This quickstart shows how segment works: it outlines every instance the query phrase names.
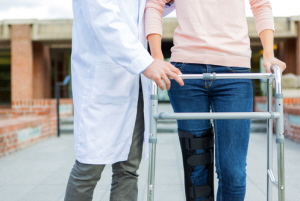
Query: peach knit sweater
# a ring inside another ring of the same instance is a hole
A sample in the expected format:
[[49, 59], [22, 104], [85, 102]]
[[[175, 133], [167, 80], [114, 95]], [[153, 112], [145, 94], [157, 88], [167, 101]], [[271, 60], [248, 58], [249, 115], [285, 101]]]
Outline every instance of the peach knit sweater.
[[[247, 21], [245, 15], [245, 9], [244, 0], [175, 0], [177, 17], [179, 25], [174, 32], [174, 46], [171, 50], [172, 52], [171, 61], [176, 62], [209, 64], [227, 66], [246, 67], [250, 68], [250, 56], [251, 58], [250, 41], [248, 35], [248, 30]], [[146, 22], [146, 36], [153, 33], [162, 35], [162, 16], [165, 5], [169, 0], [148, 0], [146, 6], [145, 14]], [[249, 0], [256, 24], [258, 34], [265, 29], [269, 29], [274, 30], [274, 22], [271, 7], [269, 0]]]

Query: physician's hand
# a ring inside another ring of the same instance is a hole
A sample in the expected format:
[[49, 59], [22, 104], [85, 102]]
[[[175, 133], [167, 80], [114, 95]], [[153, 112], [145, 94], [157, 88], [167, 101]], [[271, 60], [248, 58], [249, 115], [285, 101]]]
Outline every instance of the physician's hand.
[[286, 64], [280, 60], [274, 57], [268, 58], [264, 57], [264, 60], [263, 65], [266, 70], [267, 73], [271, 73], [270, 68], [272, 65], [276, 65], [279, 66], [279, 67], [281, 71], [281, 74], [286, 68]]
[[143, 73], [146, 77], [152, 80], [157, 84], [159, 88], [163, 90], [164, 89], [164, 85], [162, 81], [162, 80], [165, 82], [167, 90], [168, 89], [169, 90], [171, 86], [171, 83], [170, 78], [172, 78], [175, 80], [182, 86], [184, 85], [184, 83], [181, 77], [177, 76], [182, 74], [179, 69], [178, 69], [168, 62], [163, 61], [159, 60], [154, 60], [152, 63]]

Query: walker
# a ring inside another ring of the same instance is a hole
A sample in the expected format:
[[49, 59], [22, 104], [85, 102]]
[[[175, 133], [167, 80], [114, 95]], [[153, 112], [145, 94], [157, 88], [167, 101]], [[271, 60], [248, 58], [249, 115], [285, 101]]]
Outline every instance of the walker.
[[[278, 188], [278, 201], [285, 201], [285, 186], [284, 163], [284, 130], [283, 97], [281, 85], [281, 75], [280, 68], [274, 64], [271, 68], [273, 73], [248, 73], [226, 74], [207, 73], [201, 74], [193, 74], [179, 75], [184, 79], [201, 79], [205, 80], [226, 79], [262, 79], [267, 80], [267, 112], [231, 112], [195, 113], [158, 113], [158, 89], [156, 83], [152, 81], [151, 106], [152, 107], [151, 111], [150, 134], [149, 140], [150, 146], [150, 154], [149, 167], [148, 184], [147, 201], [154, 201], [155, 175], [156, 143], [157, 143], [157, 119], [175, 119], [179, 120], [188, 119], [267, 119], [267, 201], [272, 201], [272, 183]], [[273, 154], [272, 138], [273, 130], [273, 119], [276, 119], [276, 132], [277, 154], [278, 176], [278, 180], [276, 180], [272, 170], [273, 166], [272, 160]], [[274, 95], [275, 101], [275, 111], [272, 111], [272, 83], [275, 79], [275, 89], [276, 91]]]

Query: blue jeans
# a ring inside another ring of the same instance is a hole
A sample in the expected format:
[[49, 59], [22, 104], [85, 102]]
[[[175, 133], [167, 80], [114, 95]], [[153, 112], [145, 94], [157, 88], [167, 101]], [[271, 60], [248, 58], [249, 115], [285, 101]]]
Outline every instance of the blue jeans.
[[[171, 103], [175, 112], [208, 112], [211, 110], [214, 112], [251, 112], [253, 98], [252, 81], [248, 79], [239, 79], [209, 80], [195, 79], [191, 80], [185, 79], [185, 86], [180, 86], [176, 81], [172, 80], [171, 87], [169, 91], [169, 95]], [[246, 186], [246, 160], [250, 131], [250, 120], [246, 119], [226, 119], [222, 120], [213, 120], [215, 139], [215, 161], [216, 171], [219, 182], [217, 194], [217, 201], [243, 201], [245, 196]], [[178, 63], [171, 63], [181, 70], [182, 74], [222, 73], [249, 73], [249, 68], [219, 66], [215, 65], [193, 64]], [[211, 120], [178, 120], [178, 128], [182, 130], [187, 131], [200, 138], [203, 132], [211, 127]], [[198, 186], [205, 185], [208, 173], [206, 166], [198, 166], [193, 169], [191, 176], [192, 184]], [[203, 153], [203, 150], [197, 150], [197, 153]], [[203, 200], [205, 198], [199, 198], [195, 201]]]

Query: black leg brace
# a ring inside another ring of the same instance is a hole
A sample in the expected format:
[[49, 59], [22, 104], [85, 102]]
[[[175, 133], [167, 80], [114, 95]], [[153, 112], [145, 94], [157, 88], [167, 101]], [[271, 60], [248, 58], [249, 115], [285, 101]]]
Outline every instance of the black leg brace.
[[[179, 130], [179, 136], [181, 147], [183, 159], [184, 173], [185, 183], [186, 201], [193, 201], [197, 198], [208, 197], [202, 201], [214, 201], [214, 142], [213, 127], [203, 132], [202, 137], [197, 138], [191, 133], [183, 130]], [[203, 186], [194, 186], [191, 181], [191, 172], [195, 166], [201, 166], [205, 164], [208, 169], [208, 173], [207, 184]], [[195, 154], [196, 150], [205, 150], [205, 153], [201, 154]]]

